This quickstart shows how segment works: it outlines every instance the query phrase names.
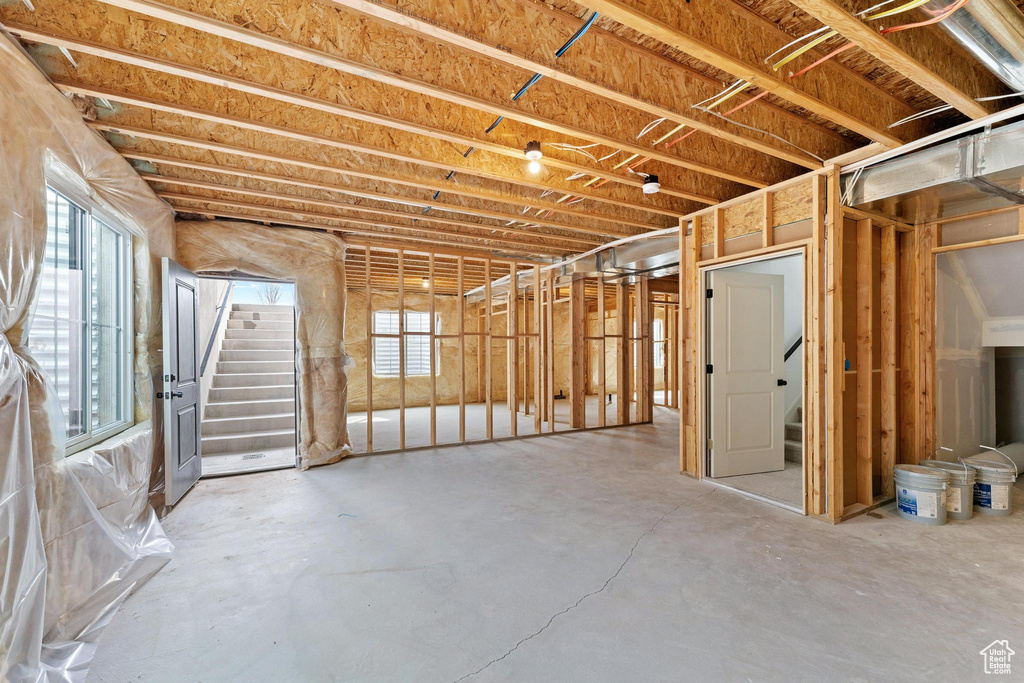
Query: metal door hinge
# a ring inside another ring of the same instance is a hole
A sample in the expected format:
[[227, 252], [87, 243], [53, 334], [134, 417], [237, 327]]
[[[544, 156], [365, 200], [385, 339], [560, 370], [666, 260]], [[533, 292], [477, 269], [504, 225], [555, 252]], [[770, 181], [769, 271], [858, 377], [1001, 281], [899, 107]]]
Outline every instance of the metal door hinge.
[[709, 374], [713, 374], [713, 364], [707, 364], [706, 367], [706, 373]]
[[706, 288], [706, 298], [711, 299], [713, 298], [713, 289], [708, 288], [707, 290]]

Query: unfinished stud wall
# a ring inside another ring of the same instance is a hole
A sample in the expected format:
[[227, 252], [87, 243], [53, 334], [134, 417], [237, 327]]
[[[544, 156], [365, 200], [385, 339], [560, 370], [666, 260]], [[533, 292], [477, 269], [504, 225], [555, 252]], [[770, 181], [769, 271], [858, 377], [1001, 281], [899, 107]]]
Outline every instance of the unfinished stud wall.
[[[608, 284], [594, 278], [556, 279], [553, 271], [542, 271], [539, 265], [472, 256], [406, 250], [367, 245], [350, 248], [347, 259], [350, 275], [345, 343], [355, 365], [350, 370], [349, 406], [357, 423], [352, 427], [357, 451], [367, 452], [650, 421], [653, 389], [651, 370], [650, 292], [643, 279], [636, 284]], [[408, 357], [407, 347], [415, 337], [429, 336], [440, 348], [440, 357], [431, 357], [434, 373], [407, 377], [405, 363], [398, 363], [397, 376], [382, 376], [367, 357], [369, 349], [381, 343], [398, 344], [398, 357]], [[393, 311], [404, 322], [407, 312], [434, 313], [441, 325], [432, 332], [402, 329], [390, 333], [370, 332], [376, 312]], [[630, 322], [624, 335], [615, 323], [620, 309]], [[508, 289], [510, 271], [519, 272], [516, 288]], [[438, 420], [439, 409], [451, 406], [459, 409]], [[607, 405], [596, 397], [611, 393], [618, 397]], [[429, 418], [407, 411], [429, 407]], [[601, 333], [599, 315], [608, 321]]]

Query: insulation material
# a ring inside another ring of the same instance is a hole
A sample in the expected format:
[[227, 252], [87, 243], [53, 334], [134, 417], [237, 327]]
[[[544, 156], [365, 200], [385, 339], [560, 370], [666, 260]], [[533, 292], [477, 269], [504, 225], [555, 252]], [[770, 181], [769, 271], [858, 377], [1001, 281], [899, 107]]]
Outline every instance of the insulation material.
[[[172, 253], [173, 215], [123, 159], [83, 124], [79, 111], [50, 85], [13, 41], [0, 36], [0, 178], [0, 326], [0, 550], [0, 563], [4, 568], [0, 599], [0, 679], [19, 681], [83, 681], [99, 635], [126, 596], [168, 560], [172, 548], [146, 498], [154, 461], [159, 459], [160, 425], [148, 421], [152, 413], [152, 377], [159, 358], [154, 354], [161, 332], [151, 279], [160, 255]], [[119, 437], [110, 447], [65, 457], [65, 424], [55, 392], [26, 347], [47, 232], [45, 189], [48, 170], [96, 201], [132, 231], [135, 256], [135, 421], [140, 424], [132, 434]]]
[[297, 326], [296, 331], [299, 357], [300, 435], [300, 462], [303, 469], [337, 461], [352, 453], [347, 431], [347, 371], [351, 361], [344, 348], [344, 324], [346, 297], [344, 259], [345, 243], [335, 234], [287, 228], [276, 228], [236, 221], [179, 221], [176, 225], [177, 261], [195, 273], [227, 273], [293, 281], [296, 287]]
[[995, 357], [993, 348], [983, 346], [983, 323], [990, 316], [976, 288], [974, 279], [964, 264], [963, 255], [977, 250], [936, 254], [935, 366], [936, 386], [936, 446], [953, 449], [953, 453], [944, 453], [943, 457], [966, 457], [979, 452], [979, 444], [992, 445], [995, 438]]

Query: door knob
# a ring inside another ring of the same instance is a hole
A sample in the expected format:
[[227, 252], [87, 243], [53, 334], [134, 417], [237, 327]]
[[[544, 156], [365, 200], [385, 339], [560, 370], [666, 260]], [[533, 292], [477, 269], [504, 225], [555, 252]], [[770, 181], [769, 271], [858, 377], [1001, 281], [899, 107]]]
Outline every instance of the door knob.
[[182, 398], [183, 396], [183, 392], [175, 392], [173, 391], [168, 394], [172, 398]]
[[777, 385], [780, 386], [787, 386], [788, 382], [784, 379], [778, 379], [777, 381]]

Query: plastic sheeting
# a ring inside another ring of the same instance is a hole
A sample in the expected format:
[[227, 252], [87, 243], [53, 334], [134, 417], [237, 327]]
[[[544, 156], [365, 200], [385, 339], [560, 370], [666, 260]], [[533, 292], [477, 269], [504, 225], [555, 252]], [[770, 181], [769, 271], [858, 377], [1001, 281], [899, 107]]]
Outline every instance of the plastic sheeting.
[[347, 368], [352, 364], [344, 349], [344, 321], [346, 297], [343, 241], [334, 234], [286, 228], [275, 228], [237, 221], [180, 221], [176, 224], [177, 260], [181, 265], [197, 273], [236, 273], [295, 282], [298, 317], [296, 331], [299, 354], [300, 438], [300, 462], [303, 469], [337, 461], [352, 453], [347, 430]]
[[[173, 215], [123, 159], [83, 123], [77, 109], [53, 88], [12, 39], [0, 34], [0, 260], [0, 562], [4, 568], [0, 593], [0, 679], [16, 681], [83, 681], [99, 635], [127, 594], [165, 563], [172, 549], [147, 501], [147, 487], [160, 441], [159, 423], [147, 422], [152, 414], [152, 380], [161, 330], [150, 277], [160, 256], [173, 250]], [[64, 458], [65, 424], [53, 389], [25, 347], [46, 239], [45, 183], [48, 169], [101, 204], [135, 234], [135, 419], [139, 426], [112, 446]]]

